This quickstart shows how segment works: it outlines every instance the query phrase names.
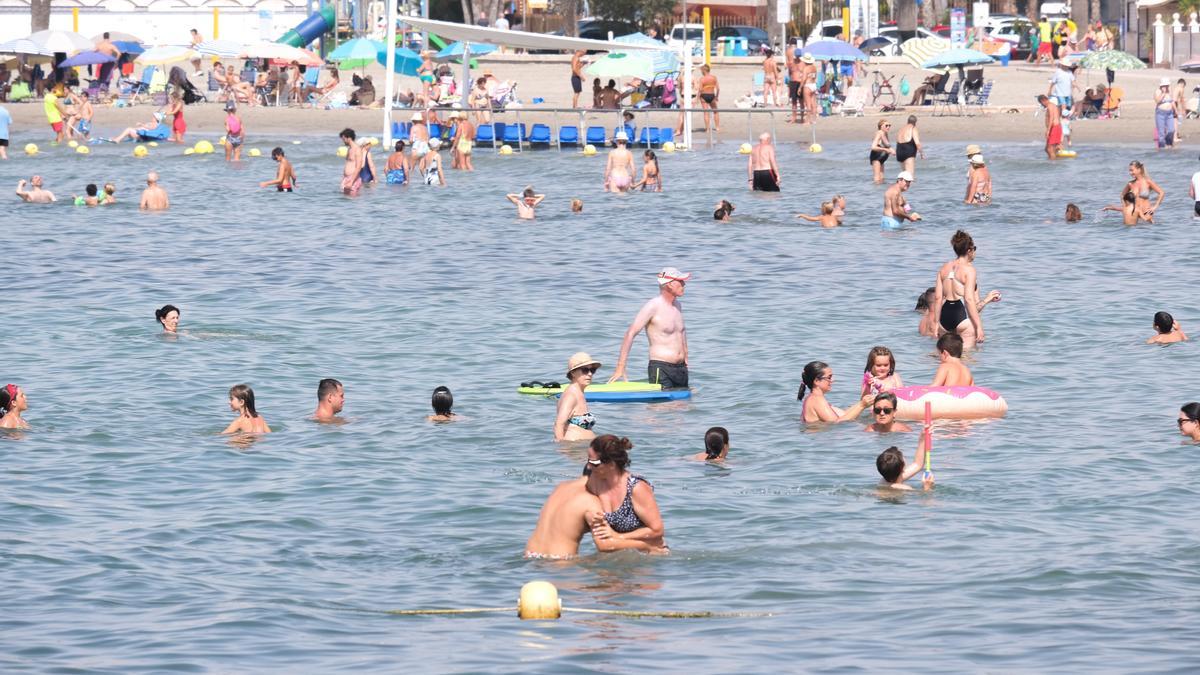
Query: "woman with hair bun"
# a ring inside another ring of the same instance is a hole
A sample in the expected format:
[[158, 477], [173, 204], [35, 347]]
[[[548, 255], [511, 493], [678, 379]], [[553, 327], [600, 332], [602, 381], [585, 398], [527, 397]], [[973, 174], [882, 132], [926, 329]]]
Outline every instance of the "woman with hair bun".
[[[819, 361], [812, 361], [805, 366], [802, 375], [802, 382], [796, 399], [802, 401], [802, 420], [809, 424], [818, 422], [837, 423], [849, 421], [858, 418], [862, 413], [874, 401], [874, 393], [865, 394], [849, 408], [844, 411], [832, 405], [826, 397], [832, 386], [833, 371], [826, 363]], [[811, 394], [805, 399], [806, 389]]]
[[666, 553], [665, 530], [651, 484], [644, 477], [628, 472], [630, 461], [628, 451], [634, 446], [628, 438], [607, 434], [595, 438], [590, 445], [584, 472], [588, 479], [589, 490], [595, 491], [603, 511], [589, 513], [588, 518], [593, 538], [598, 543], [609, 540], [642, 542], [652, 551]]
[[0, 390], [0, 429], [30, 429], [29, 424], [21, 418], [21, 413], [27, 409], [27, 401], [23, 389], [13, 384], [8, 384]]
[[180, 316], [180, 309], [170, 303], [155, 311], [156, 320], [161, 324], [165, 333], [176, 334]]
[[976, 246], [968, 233], [959, 229], [950, 240], [957, 257], [943, 265], [939, 270], [935, 287], [934, 313], [941, 332], [958, 334], [964, 340], [964, 351], [968, 351], [985, 340], [985, 335], [980, 313], [983, 306], [1000, 299], [999, 291], [991, 291], [985, 300], [980, 302], [976, 271], [973, 264], [976, 254]]

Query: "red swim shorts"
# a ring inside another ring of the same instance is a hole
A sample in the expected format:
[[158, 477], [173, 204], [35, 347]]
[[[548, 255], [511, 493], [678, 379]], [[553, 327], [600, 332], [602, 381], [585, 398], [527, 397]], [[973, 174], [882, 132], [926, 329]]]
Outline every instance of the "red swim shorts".
[[1056, 124], [1056, 125], [1051, 126], [1047, 134], [1047, 144], [1052, 146], [1061, 144], [1063, 135], [1061, 125]]
[[1051, 42], [1041, 42], [1038, 48], [1038, 52], [1037, 52], [1039, 56], [1046, 55], [1051, 55], [1053, 54]]
[[63, 122], [61, 121], [51, 123], [52, 130], [57, 133], [62, 131], [63, 127]]

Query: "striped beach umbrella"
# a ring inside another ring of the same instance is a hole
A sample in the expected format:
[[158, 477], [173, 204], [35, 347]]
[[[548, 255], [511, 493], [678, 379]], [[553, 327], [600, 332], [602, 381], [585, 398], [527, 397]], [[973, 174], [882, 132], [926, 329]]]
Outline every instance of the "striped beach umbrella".
[[136, 61], [143, 65], [150, 65], [163, 66], [178, 62], [192, 60], [198, 57], [197, 53], [189, 47], [179, 46], [156, 46], [148, 49], [136, 57]]
[[902, 54], [905, 59], [915, 67], [922, 68], [922, 64], [928, 61], [943, 52], [951, 50], [951, 42], [942, 38], [926, 37], [924, 38], [915, 38], [905, 41], [901, 46]]
[[243, 51], [244, 44], [229, 40], [214, 39], [202, 41], [199, 45], [196, 46], [196, 51], [203, 55], [221, 58], [233, 58], [238, 56]]
[[1085, 55], [1079, 60], [1079, 65], [1087, 69], [1122, 71], [1143, 69], [1147, 67], [1145, 63], [1131, 54], [1117, 50], [1105, 50], [1107, 51], [1092, 52]]

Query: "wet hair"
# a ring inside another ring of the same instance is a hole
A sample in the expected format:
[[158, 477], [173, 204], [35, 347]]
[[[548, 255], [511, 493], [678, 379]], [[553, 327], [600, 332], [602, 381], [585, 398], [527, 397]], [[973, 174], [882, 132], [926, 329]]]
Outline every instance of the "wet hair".
[[280, 147], [275, 147], [271, 152], [271, 157], [274, 159], [280, 158], [285, 156], [284, 150]]
[[579, 213], [583, 211], [583, 201], [577, 198], [573, 198], [571, 202], [571, 208], [572, 212]]
[[802, 374], [802, 383], [799, 388], [797, 396], [798, 401], [802, 400], [805, 394], [806, 389], [812, 389], [815, 385], [816, 379], [821, 376], [824, 371], [829, 368], [828, 364], [820, 361], [813, 361], [805, 365]]
[[729, 442], [729, 435], [727, 430], [723, 427], [716, 426], [707, 430], [705, 434], [705, 451], [708, 459], [716, 459], [722, 453]]
[[894, 483], [902, 475], [905, 463], [903, 456], [900, 450], [895, 446], [891, 446], [879, 454], [876, 460], [876, 468], [886, 483]]
[[907, 119], [907, 123], [913, 125], [917, 124], [918, 119], [916, 115], [910, 115]]
[[970, 250], [976, 248], [971, 236], [966, 231], [958, 230], [952, 237], [950, 241], [953, 249], [959, 257], [965, 256]]
[[1145, 170], [1144, 164], [1137, 160], [1135, 160], [1130, 162], [1129, 166], [1137, 169], [1144, 174]]
[[[1190, 402], [1182, 405], [1180, 411], [1183, 412], [1188, 419], [1195, 421], [1200, 421], [1200, 402]], [[7, 392], [0, 389], [0, 395], [7, 396]], [[0, 407], [4, 407], [1, 404]]]
[[1173, 317], [1170, 313], [1163, 311], [1155, 312], [1154, 319], [1154, 324], [1159, 333], [1165, 334], [1170, 333], [1174, 325], [1174, 321]]
[[244, 404], [244, 408], [251, 418], [256, 418], [259, 416], [255, 407], [255, 398], [253, 390], [249, 385], [243, 384], [239, 384], [230, 388], [229, 393], [229, 397], [238, 399]]
[[[7, 414], [15, 399], [15, 395], [9, 392], [9, 386], [0, 387], [0, 415]], [[19, 389], [14, 386], [14, 390], [19, 390]]]
[[330, 378], [326, 378], [319, 381], [317, 392], [317, 397], [318, 401], [324, 400], [328, 395], [336, 393], [338, 389], [343, 386], [341, 382], [335, 379]]
[[1073, 203], [1069, 203], [1066, 207], [1066, 212], [1065, 216], [1066, 222], [1078, 222], [1082, 220], [1082, 215], [1081, 211], [1077, 205]]
[[110, 33], [106, 31], [106, 32], [103, 33], [102, 38], [106, 40], [110, 39]]
[[720, 204], [714, 212], [713, 215], [714, 220], [721, 221], [731, 216], [734, 210], [734, 206], [726, 200], [721, 200]]
[[939, 352], [946, 352], [952, 357], [961, 358], [963, 351], [963, 338], [956, 333], [946, 333], [939, 338], [937, 342], [937, 348]]
[[644, 153], [644, 157], [651, 160], [657, 160], [656, 155], [653, 150], [647, 149]]
[[522, 193], [522, 197], [526, 199], [535, 198], [536, 195], [532, 186], [526, 186]]
[[833, 202], [823, 202], [821, 205], [821, 209], [822, 215], [832, 215], [834, 208]]
[[431, 401], [435, 414], [440, 415], [452, 415], [451, 411], [453, 404], [453, 397], [451, 391], [445, 386], [438, 386], [433, 391]]
[[394, 145], [394, 152], [403, 152], [405, 145], [404, 140], [397, 140]]
[[873, 401], [873, 405], [876, 405], [882, 401], [889, 401], [895, 409], [898, 405], [897, 397], [891, 392], [882, 392], [877, 394]]
[[936, 287], [928, 287], [923, 293], [919, 295], [915, 307], [915, 311], [925, 311], [929, 309], [936, 295]]
[[1136, 194], [1131, 190], [1124, 193], [1122, 197], [1123, 202], [1130, 204], [1136, 204]]
[[86, 194], [90, 197], [94, 197], [97, 195], [98, 191], [96, 184], [87, 184], [85, 188]]
[[155, 310], [155, 316], [157, 321], [162, 324], [169, 313], [173, 311], [177, 313], [181, 313], [178, 307], [171, 304], [166, 304], [162, 308]]
[[339, 137], [343, 138], [347, 138], [351, 140], [356, 140], [356, 134], [354, 130], [350, 128], [345, 128], [340, 132]]
[[630, 463], [628, 452], [633, 447], [633, 443], [626, 437], [620, 437], [610, 434], [605, 434], [593, 439], [590, 446], [596, 453], [601, 463], [614, 463], [620, 470], [628, 467]]
[[111, 183], [106, 183], [104, 186], [104, 190], [106, 194], [110, 195], [115, 194], [115, 186]]
[[875, 346], [869, 351], [865, 368], [864, 373], [870, 372], [873, 367], [877, 356], [886, 356], [890, 361], [888, 376], [894, 375], [895, 369], [895, 357], [891, 350], [885, 346]]

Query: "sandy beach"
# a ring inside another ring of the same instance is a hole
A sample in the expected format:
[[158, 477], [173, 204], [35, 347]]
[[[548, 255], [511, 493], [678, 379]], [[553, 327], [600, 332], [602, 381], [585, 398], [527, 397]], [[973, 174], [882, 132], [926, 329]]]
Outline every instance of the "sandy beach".
[[[902, 107], [884, 115], [877, 106], [868, 105], [862, 117], [825, 116], [817, 121], [816, 138], [820, 141], [860, 141], [868, 144], [879, 116], [919, 115], [922, 140], [1017, 141], [1041, 141], [1044, 124], [1033, 97], [1047, 90], [1052, 67], [1013, 63], [1007, 67], [988, 67], [984, 77], [995, 81], [988, 107], [965, 116], [933, 116], [933, 107]], [[496, 121], [560, 124], [579, 118], [571, 112], [551, 113], [545, 109], [570, 106], [569, 67], [567, 58], [554, 55], [493, 55], [479, 60], [473, 76], [489, 69], [499, 79], [516, 80], [523, 108], [496, 115]], [[1151, 69], [1118, 73], [1114, 83], [1126, 92], [1119, 119], [1081, 120], [1072, 126], [1074, 144], [1126, 142], [1149, 142], [1153, 133], [1152, 96], [1161, 77], [1188, 78], [1182, 71]], [[382, 134], [383, 120], [381, 109], [350, 109], [330, 110], [295, 107], [243, 107], [241, 112], [251, 140], [257, 133], [275, 137], [293, 134], [334, 136], [347, 126], [364, 135]], [[788, 113], [781, 108], [768, 115], [761, 108], [752, 113], [733, 111], [723, 114], [720, 131], [710, 135], [712, 141], [741, 141], [773, 128], [780, 142], [810, 143], [814, 132], [809, 126], [786, 123]], [[758, 61], [719, 59], [712, 67], [721, 84], [720, 106], [733, 108], [735, 99], [749, 93]], [[43, 142], [49, 134], [39, 102], [6, 104], [14, 118], [12, 143]], [[128, 126], [149, 121], [154, 107], [145, 104], [127, 108], [97, 106], [93, 135], [111, 136]], [[186, 108], [190, 136], [197, 139], [222, 134], [223, 116], [221, 105], [200, 103]], [[897, 86], [904, 75], [914, 89], [927, 74], [906, 63], [870, 63], [867, 70], [879, 70]], [[672, 126], [679, 119], [676, 111], [639, 112], [639, 126]], [[614, 111], [587, 112], [584, 123], [615, 127], [618, 119]], [[1077, 71], [1080, 90], [1104, 81], [1103, 71]], [[699, 114], [694, 115], [697, 147], [702, 147], [710, 140]], [[383, 67], [373, 66], [362, 71], [373, 76], [380, 97], [383, 91]], [[397, 77], [397, 86], [404, 89], [419, 87], [415, 78]], [[352, 88], [349, 71], [343, 73], [342, 86], [348, 93]], [[394, 111], [394, 120], [407, 120], [406, 111]], [[1184, 121], [1182, 132], [1186, 138], [1192, 122]], [[541, 104], [531, 104], [534, 97], [545, 99]]]

